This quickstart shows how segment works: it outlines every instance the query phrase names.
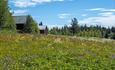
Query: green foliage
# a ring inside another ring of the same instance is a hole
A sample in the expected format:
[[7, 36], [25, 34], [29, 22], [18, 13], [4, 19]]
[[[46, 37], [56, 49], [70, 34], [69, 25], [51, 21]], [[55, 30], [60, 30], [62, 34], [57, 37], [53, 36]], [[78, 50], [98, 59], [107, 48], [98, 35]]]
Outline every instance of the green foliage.
[[70, 29], [71, 33], [74, 35], [79, 32], [79, 28], [78, 21], [75, 17], [74, 19], [73, 17]]
[[77, 33], [77, 36], [86, 37], [95, 37], [102, 38], [102, 34], [100, 30], [94, 29], [86, 29], [88, 30], [79, 31], [81, 32]]
[[2, 0], [0, 0], [0, 28], [3, 28], [6, 22], [7, 17], [6, 16], [8, 9], [7, 4], [6, 6], [6, 1]]
[[109, 36], [110, 38], [115, 40], [115, 33], [110, 33]]
[[29, 14], [27, 17], [27, 20], [23, 30], [25, 33], [38, 33], [38, 28], [37, 24]]
[[74, 35], [78, 33], [80, 29], [78, 23], [77, 19], [75, 18], [73, 18], [71, 24], [71, 26], [69, 27], [66, 25], [63, 27], [62, 28], [54, 27], [50, 30], [50, 34], [61, 35]]
[[7, 3], [9, 2], [6, 0], [0, 0], [0, 30], [6, 30], [11, 31], [9, 30], [14, 31], [16, 31], [16, 26], [11, 13], [9, 12], [9, 8]]
[[115, 35], [114, 37], [115, 31], [115, 27], [110, 27], [112, 28], [107, 27], [109, 28], [98, 26], [99, 25], [95, 26], [88, 26], [86, 25], [82, 26], [84, 25], [81, 26], [79, 25], [77, 20], [78, 19], [74, 18], [73, 17], [71, 26], [63, 26], [62, 28], [54, 27], [50, 30], [50, 34], [61, 35], [67, 35], [72, 36], [70, 35], [85, 37], [91, 37], [106, 38], [115, 39]]
[[46, 36], [33, 35], [25, 34], [3, 33], [1, 34], [0, 35], [0, 70], [115, 70], [115, 41], [111, 40], [105, 40], [101, 39], [97, 40], [97, 39], [92, 40], [88, 39], [76, 38], [64, 36], [65, 37], [59, 36], [50, 36], [52, 35]]
[[59, 35], [61, 35], [61, 31], [58, 27], [54, 27], [50, 30], [50, 34]]

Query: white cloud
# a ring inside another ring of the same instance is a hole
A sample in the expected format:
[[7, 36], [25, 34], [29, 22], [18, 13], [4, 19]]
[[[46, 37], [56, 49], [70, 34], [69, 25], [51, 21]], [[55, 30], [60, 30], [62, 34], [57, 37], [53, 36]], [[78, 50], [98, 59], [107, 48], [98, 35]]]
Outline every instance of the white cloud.
[[94, 8], [92, 9], [87, 9], [85, 10], [92, 11], [96, 11], [103, 10], [103, 8]]
[[114, 14], [114, 12], [102, 12], [104, 13], [100, 13], [97, 15], [104, 16], [110, 16]]
[[[91, 9], [86, 9], [86, 11], [96, 12], [100, 12], [96, 14], [96, 16], [89, 17], [82, 20], [80, 20], [80, 24], [94, 25], [100, 25], [104, 26], [108, 27], [106, 26], [112, 27], [110, 26], [115, 26], [115, 9], [111, 9], [101, 8], [95, 8]], [[82, 14], [82, 16], [83, 16], [83, 15]]]
[[14, 10], [14, 14], [12, 15], [25, 15], [29, 12], [26, 10]]
[[81, 16], [85, 17], [86, 16], [89, 14], [82, 14]]
[[112, 27], [110, 26], [115, 26], [115, 14], [112, 12], [105, 12], [97, 14], [101, 16], [93, 17], [86, 18], [84, 19], [79, 21], [80, 24], [95, 25], [99, 25], [106, 26], [106, 27], [108, 26]]
[[51, 2], [51, 0], [32, 0], [32, 2], [39, 3], [47, 2]]
[[70, 17], [71, 14], [65, 13], [61, 14], [58, 14], [58, 17], [61, 19], [65, 19], [69, 17]]
[[[48, 2], [60, 1], [60, 2], [65, 0], [14, 0], [12, 1], [14, 5], [14, 6], [22, 8], [25, 7], [34, 6], [38, 4], [44, 3], [45, 1], [45, 3]], [[68, 1], [69, 1], [70, 0], [68, 0]]]
[[47, 2], [58, 1], [65, 1], [63, 0], [32, 0], [32, 2], [42, 3]]
[[88, 11], [98, 11], [109, 12], [115, 12], [115, 9], [111, 9], [99, 8], [94, 8], [92, 9], [85, 9]]
[[31, 6], [35, 6], [37, 4], [34, 2], [32, 2], [28, 0], [22, 0], [24, 1], [20, 0], [15, 0], [13, 1], [14, 5], [14, 6], [22, 8], [25, 7]]

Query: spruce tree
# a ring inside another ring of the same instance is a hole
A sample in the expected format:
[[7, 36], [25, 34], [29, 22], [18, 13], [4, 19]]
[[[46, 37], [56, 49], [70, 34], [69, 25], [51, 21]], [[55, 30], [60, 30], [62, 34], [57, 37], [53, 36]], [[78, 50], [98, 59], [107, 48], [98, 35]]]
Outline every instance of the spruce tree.
[[79, 28], [78, 21], [75, 17], [74, 19], [73, 17], [71, 25], [71, 30], [69, 31], [71, 31], [73, 35], [79, 32]]

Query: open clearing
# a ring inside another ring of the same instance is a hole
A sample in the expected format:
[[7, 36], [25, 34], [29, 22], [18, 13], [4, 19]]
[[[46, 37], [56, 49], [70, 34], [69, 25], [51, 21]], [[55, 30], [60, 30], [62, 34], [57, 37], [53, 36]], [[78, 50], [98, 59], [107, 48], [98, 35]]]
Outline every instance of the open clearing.
[[12, 34], [3, 33], [5, 34], [0, 34], [0, 70], [115, 70], [115, 41], [111, 40], [106, 40], [104, 41], [100, 39], [96, 40], [97, 39], [90, 40], [78, 38], [65, 37], [61, 36], [53, 36], [49, 35], [47, 36], [22, 34], [16, 34], [10, 33]]

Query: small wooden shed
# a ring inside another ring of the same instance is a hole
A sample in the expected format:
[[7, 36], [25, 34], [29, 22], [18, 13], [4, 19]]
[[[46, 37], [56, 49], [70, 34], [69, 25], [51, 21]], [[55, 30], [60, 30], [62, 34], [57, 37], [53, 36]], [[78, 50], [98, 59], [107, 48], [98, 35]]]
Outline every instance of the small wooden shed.
[[43, 25], [41, 25], [40, 27], [39, 25], [40, 34], [44, 34], [47, 35], [48, 34], [48, 30], [47, 26]]

